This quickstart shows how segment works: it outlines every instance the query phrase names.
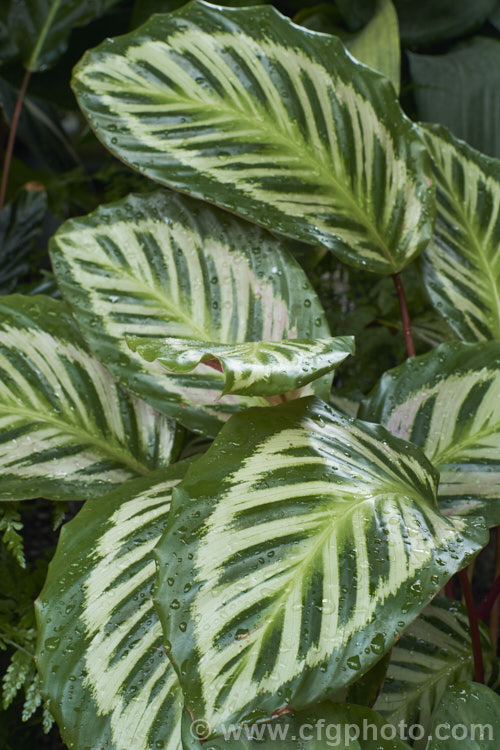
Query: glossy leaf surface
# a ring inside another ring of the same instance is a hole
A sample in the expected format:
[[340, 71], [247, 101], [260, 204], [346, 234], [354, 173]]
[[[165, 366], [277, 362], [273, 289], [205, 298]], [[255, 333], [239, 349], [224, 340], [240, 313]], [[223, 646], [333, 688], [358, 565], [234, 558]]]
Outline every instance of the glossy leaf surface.
[[[119, 203], [103, 207], [89, 216], [68, 222], [59, 230], [51, 242], [51, 256], [59, 285], [90, 347], [124, 385], [157, 408], [197, 431], [214, 435], [231, 413], [249, 405], [268, 404], [264, 401], [229, 395], [216, 402], [224, 386], [224, 375], [206, 365], [200, 365], [197, 377], [182, 373], [168, 375], [160, 364], [148, 364], [128, 347], [126, 338], [131, 336], [187, 338], [224, 344], [329, 336], [325, 315], [313, 289], [304, 273], [287, 252], [282, 242], [265, 231], [212, 207], [172, 193], [160, 192], [143, 196], [131, 196]], [[326, 399], [331, 385], [331, 374], [307, 387], [305, 393], [314, 392]]]
[[88, 352], [65, 306], [47, 297], [23, 297], [15, 295], [0, 297], [0, 498], [5, 500], [43, 497], [56, 500], [73, 500], [102, 495], [127, 480], [168, 465], [175, 445], [175, 424], [165, 416], [123, 390], [105, 368]]
[[[385, 682], [375, 706], [376, 710], [396, 727], [403, 721], [411, 725], [421, 724], [425, 730], [424, 737], [414, 745], [419, 750], [426, 747], [427, 736], [431, 734], [433, 718], [443, 696], [458, 681], [472, 679], [475, 673], [467, 610], [462, 605], [443, 596], [438, 596], [409, 627], [394, 647]], [[495, 680], [498, 675], [498, 665], [487, 626], [481, 623], [480, 628], [486, 679]], [[456, 716], [456, 722], [463, 718]]]
[[152, 550], [164, 529], [169, 510], [172, 489], [182, 477], [189, 462], [182, 462], [149, 478], [129, 482], [100, 501], [88, 501], [74, 520], [63, 527], [56, 553], [50, 565], [47, 579], [37, 604], [38, 632], [37, 665], [42, 678], [43, 695], [56, 719], [63, 738], [68, 747], [80, 750], [90, 747], [111, 750], [151, 750], [160, 747], [164, 750], [181, 750], [180, 724], [183, 701], [176, 675], [163, 649], [163, 634], [152, 600], [155, 570]]
[[360, 417], [383, 424], [391, 433], [404, 440], [409, 440], [419, 446], [440, 473], [439, 502], [442, 513], [483, 516], [491, 527], [500, 524], [500, 341], [480, 344], [442, 344], [429, 354], [414, 358], [384, 375], [379, 383], [362, 407]]
[[204, 342], [190, 339], [153, 339], [133, 337], [127, 339], [130, 348], [140, 354], [142, 358], [149, 362], [157, 361], [170, 372], [193, 372], [201, 362], [222, 370], [224, 375], [224, 394], [233, 393], [251, 396], [274, 396], [296, 390], [330, 372], [354, 352], [354, 338], [346, 336], [326, 339], [299, 339], [276, 342], [259, 342], [233, 345]]
[[406, 45], [426, 45], [459, 37], [479, 27], [487, 18], [494, 7], [496, 0], [462, 0], [459, 4], [453, 0], [420, 0], [419, 4], [411, 0], [394, 0], [398, 14], [402, 41]]
[[424, 280], [432, 301], [436, 308], [464, 341], [478, 341], [500, 337], [500, 161], [486, 157], [438, 126], [424, 126], [422, 131], [433, 160], [435, 177], [438, 188], [438, 216], [434, 237], [424, 255], [423, 264]]
[[157, 181], [215, 203], [260, 224], [309, 243], [326, 245], [348, 263], [387, 275], [402, 268], [423, 250], [431, 235], [434, 218], [434, 193], [426, 154], [416, 129], [403, 115], [391, 85], [374, 72], [356, 64], [338, 39], [297, 27], [271, 7], [220, 9], [196, 0], [178, 11], [154, 18], [132, 34], [106, 42], [86, 54], [74, 72], [74, 90], [90, 123], [104, 144], [122, 160]]
[[461, 518], [451, 521], [438, 513], [436, 498], [437, 475], [418, 448], [390, 436], [383, 427], [343, 417], [317, 399], [308, 397], [265, 409], [253, 409], [234, 416], [174, 492], [173, 507], [166, 532], [158, 547], [159, 575], [158, 608], [190, 712], [216, 730], [223, 723], [270, 717], [279, 707], [288, 704], [297, 709], [308, 706], [355, 680], [379, 659], [454, 571], [462, 568], [488, 537], [480, 523], [468, 526]]

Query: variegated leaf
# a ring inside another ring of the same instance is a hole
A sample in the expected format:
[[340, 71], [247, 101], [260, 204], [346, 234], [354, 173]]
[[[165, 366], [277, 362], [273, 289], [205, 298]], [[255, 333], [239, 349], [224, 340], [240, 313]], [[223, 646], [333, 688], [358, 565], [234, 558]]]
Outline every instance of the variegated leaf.
[[454, 684], [446, 691], [439, 706], [436, 711], [431, 729], [431, 735], [426, 750], [497, 750], [500, 738], [500, 696], [488, 687], [478, 683], [469, 681]]
[[[324, 750], [335, 747], [345, 750], [410, 750], [410, 748], [384, 719], [374, 711], [362, 706], [345, 703], [339, 704], [330, 704], [323, 702], [305, 710], [288, 713], [275, 717], [272, 721], [231, 727], [225, 732], [223, 737], [212, 739], [205, 745], [211, 750]], [[182, 724], [182, 737], [184, 750], [202, 750], [203, 746], [199, 741], [193, 738], [193, 721], [186, 711]]]
[[417, 3], [412, 0], [394, 0], [399, 19], [400, 33], [402, 44], [406, 47], [426, 47], [464, 37], [481, 27], [486, 21], [493, 8], [496, 0], [463, 0], [459, 3], [454, 0], [421, 0]]
[[130, 348], [140, 354], [142, 358], [149, 362], [157, 361], [170, 372], [190, 372], [203, 362], [224, 373], [224, 387], [222, 394], [233, 393], [251, 396], [271, 397], [297, 390], [331, 371], [354, 352], [354, 338], [350, 336], [320, 339], [299, 339], [274, 342], [253, 342], [233, 345], [212, 343], [187, 339], [168, 338], [164, 339], [133, 337], [127, 339]]
[[[498, 91], [500, 84], [500, 46], [498, 36], [480, 34], [468, 39], [462, 43], [440, 46], [439, 55], [433, 50], [407, 51], [407, 63], [416, 117], [419, 121], [437, 123], [448, 128], [453, 134], [484, 154], [500, 158], [500, 134], [496, 125], [500, 114], [500, 102], [498, 98]], [[458, 7], [455, 0], [441, 0], [444, 19], [448, 20]], [[431, 14], [436, 7], [434, 0], [427, 0]], [[498, 4], [498, 0], [485, 0], [490, 6]], [[481, 0], [470, 0], [471, 5], [478, 6]], [[448, 3], [448, 11], [442, 6]]]
[[88, 500], [75, 519], [63, 527], [56, 553], [50, 565], [46, 582], [36, 606], [38, 625], [37, 665], [42, 681], [43, 696], [56, 719], [64, 742], [72, 749], [103, 748], [110, 750], [181, 750], [180, 724], [183, 701], [176, 674], [165, 653], [161, 626], [153, 606], [155, 567], [152, 550], [164, 529], [169, 512], [172, 488], [184, 475], [189, 460], [144, 479], [129, 482], [100, 501]]
[[127, 480], [168, 465], [175, 447], [175, 424], [165, 416], [123, 390], [98, 360], [89, 353], [64, 304], [45, 297], [0, 296], [0, 500], [23, 499], [42, 497], [56, 500], [79, 499], [102, 495]]
[[424, 279], [432, 301], [436, 308], [463, 340], [476, 341], [500, 337], [500, 161], [486, 156], [454, 137], [445, 128], [435, 125], [420, 126], [432, 158], [438, 191], [438, 217], [434, 236], [423, 257]]
[[354, 57], [364, 64], [380, 72], [390, 80], [399, 96], [400, 89], [400, 69], [401, 59], [398, 23], [398, 17], [392, 0], [377, 0], [375, 11], [370, 21], [359, 31], [344, 41], [345, 46]]
[[360, 413], [361, 418], [383, 424], [395, 436], [412, 442], [421, 447], [440, 474], [439, 491], [439, 503], [442, 513], [483, 516], [490, 527], [500, 524], [500, 342], [494, 341], [477, 344], [455, 343], [441, 345], [429, 354], [407, 360], [404, 364], [385, 374], [370, 396], [363, 404]]
[[463, 567], [488, 540], [485, 526], [439, 515], [436, 499], [437, 475], [418, 448], [390, 436], [385, 428], [341, 416], [318, 399], [308, 398], [265, 409], [252, 409], [231, 418], [208, 451], [174, 491], [172, 512], [167, 530], [158, 547], [158, 607], [167, 640], [191, 714], [207, 721], [216, 733], [224, 723], [267, 718], [287, 703], [297, 709], [310, 705], [357, 679], [387, 651], [404, 629], [453, 573]]
[[331, 34], [341, 39], [345, 47], [353, 57], [365, 65], [381, 73], [392, 82], [398, 95], [400, 88], [400, 43], [398, 29], [398, 17], [392, 0], [363, 0], [367, 7], [367, 17], [352, 23], [346, 20], [346, 15], [339, 6], [343, 1], [346, 9], [354, 7], [350, 0], [338, 0], [334, 3], [315, 3], [304, 7], [294, 15], [294, 22], [314, 31]]
[[[265, 231], [217, 209], [185, 197], [163, 191], [154, 194], [131, 196], [121, 202], [100, 208], [90, 216], [66, 222], [51, 241], [51, 256], [59, 285], [74, 314], [88, 345], [125, 386], [157, 408], [197, 431], [214, 435], [231, 413], [249, 405], [267, 405], [266, 400], [228, 395], [216, 401], [224, 386], [224, 375], [203, 363], [198, 369], [197, 377], [182, 373], [168, 375], [159, 363], [147, 365], [140, 355], [132, 353], [125, 340], [129, 336], [189, 338], [223, 344], [330, 336], [322, 306], [305, 274], [286, 251], [282, 242]], [[328, 375], [306, 387], [303, 392], [328, 397], [332, 376]]]
[[337, 38], [297, 27], [271, 7], [224, 9], [196, 1], [174, 13], [156, 16], [133, 33], [106, 42], [86, 54], [75, 70], [74, 89], [81, 106], [100, 139], [119, 158], [155, 180], [217, 204], [272, 229], [313, 244], [322, 243], [352, 265], [385, 274], [400, 270], [423, 250], [431, 237], [435, 211], [434, 192], [426, 150], [414, 126], [404, 117], [391, 84], [376, 73], [355, 62]]
[[[474, 675], [474, 663], [467, 611], [462, 605], [443, 596], [438, 596], [409, 627], [394, 647], [385, 682], [375, 706], [376, 710], [396, 727], [403, 721], [407, 724], [421, 724], [425, 729], [425, 736], [414, 746], [419, 750], [424, 747], [432, 725], [434, 713], [447, 689], [457, 681], [471, 679]], [[498, 664], [488, 628], [481, 622], [480, 629], [486, 678], [495, 681], [498, 676]]]

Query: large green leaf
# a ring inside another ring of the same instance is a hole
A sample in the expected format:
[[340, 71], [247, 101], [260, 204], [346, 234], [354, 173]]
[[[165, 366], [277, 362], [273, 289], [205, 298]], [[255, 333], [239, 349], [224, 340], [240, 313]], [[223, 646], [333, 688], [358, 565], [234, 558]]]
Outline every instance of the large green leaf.
[[19, 50], [26, 68], [31, 71], [41, 71], [53, 64], [67, 47], [69, 34], [75, 26], [82, 25], [97, 17], [116, 4], [119, 0], [10, 0], [10, 8], [8, 14], [8, 29]]
[[500, 736], [500, 697], [492, 690], [484, 685], [473, 682], [461, 682], [450, 687], [443, 697], [442, 701], [435, 714], [431, 732], [432, 736], [425, 750], [497, 750]]
[[323, 243], [349, 263], [386, 274], [399, 270], [422, 251], [431, 236], [434, 214], [434, 191], [426, 155], [415, 127], [403, 116], [392, 86], [380, 76], [353, 61], [338, 39], [297, 27], [271, 7], [220, 9], [196, 0], [178, 11], [155, 17], [134, 33], [106, 42], [86, 54], [75, 70], [74, 90], [89, 121], [103, 143], [122, 160], [157, 181], [218, 204], [264, 226], [314, 244]]
[[86, 349], [72, 320], [63, 304], [46, 297], [3, 296], [0, 300], [0, 500], [45, 497], [56, 500], [79, 499], [103, 495], [126, 480], [168, 465], [174, 446], [175, 426], [168, 418], [122, 389], [108, 372]]
[[485, 156], [455, 138], [440, 126], [422, 126], [421, 129], [432, 157], [438, 190], [438, 217], [434, 236], [423, 257], [424, 279], [433, 304], [464, 341], [474, 341], [500, 337], [500, 161]]
[[[51, 243], [51, 256], [59, 284], [90, 347], [123, 384], [151, 404], [195, 430], [215, 434], [224, 418], [247, 405], [268, 404], [264, 401], [229, 395], [216, 401], [224, 386], [224, 375], [206, 365], [200, 365], [196, 378], [189, 374], [167, 374], [160, 364], [150, 365], [127, 347], [126, 336], [190, 338], [223, 344], [330, 336], [324, 312], [305, 274], [286, 251], [282, 242], [265, 231], [214, 208], [172, 193], [160, 192], [143, 196], [132, 196], [119, 203], [100, 209], [86, 218], [70, 221], [60, 229]], [[328, 397], [331, 375], [306, 387], [306, 392]]]
[[[417, 114], [419, 120], [436, 122], [449, 128], [454, 134], [490, 156], [500, 158], [500, 134], [497, 126], [500, 116], [500, 40], [492, 38], [475, 37], [450, 49], [446, 54], [432, 55], [408, 54]], [[418, 13], [421, 7], [411, 1]], [[455, 8], [460, 7], [454, 0], [450, 0]], [[475, 5], [479, 0], [471, 0]], [[433, 9], [436, 4], [431, 0]]]
[[152, 601], [155, 567], [152, 550], [164, 529], [170, 506], [172, 488], [183, 476], [190, 462], [181, 462], [167, 470], [126, 484], [103, 499], [87, 501], [75, 519], [63, 527], [55, 555], [50, 565], [45, 586], [36, 604], [38, 627], [37, 665], [42, 678], [43, 695], [56, 719], [65, 743], [75, 750], [91, 748], [150, 750], [160, 747], [164, 750], [180, 750], [180, 722], [183, 701], [176, 675], [163, 649], [163, 633]]
[[158, 547], [159, 576], [158, 605], [169, 648], [191, 713], [217, 730], [223, 723], [270, 717], [279, 707], [288, 704], [297, 709], [308, 706], [357, 679], [387, 651], [404, 629], [446, 581], [487, 541], [482, 524], [467, 525], [462, 519], [449, 520], [439, 514], [436, 501], [437, 475], [418, 448], [390, 436], [383, 427], [342, 417], [318, 399], [308, 398], [265, 409], [253, 409], [234, 416], [175, 491], [168, 528]]
[[479, 27], [484, 23], [494, 7], [496, 0], [441, 0], [394, 0], [399, 19], [401, 37], [403, 44], [412, 46], [432, 44], [438, 42], [459, 37]]
[[[325, 702], [308, 709], [279, 716], [272, 721], [231, 727], [222, 737], [210, 740], [206, 746], [211, 750], [312, 750], [323, 750], [334, 747], [344, 750], [409, 750], [409, 745], [402, 741], [396, 731], [376, 712], [364, 707], [342, 703], [333, 705]], [[202, 746], [193, 736], [197, 723], [192, 721], [186, 711], [182, 724], [182, 737], [184, 750], [201, 750]], [[202, 725], [204, 731], [208, 728]]]
[[294, 391], [330, 372], [354, 352], [354, 338], [350, 336], [320, 339], [300, 339], [271, 342], [254, 342], [233, 345], [212, 343], [187, 339], [168, 338], [163, 339], [132, 337], [127, 340], [132, 351], [136, 351], [148, 362], [157, 361], [171, 372], [190, 372], [203, 362], [224, 373], [224, 387], [222, 394], [232, 393], [254, 396], [270, 397]]
[[444, 343], [428, 354], [407, 360], [404, 364], [385, 374], [360, 409], [360, 418], [381, 423], [394, 435], [420, 446], [440, 474], [439, 491], [439, 504], [442, 512], [483, 516], [491, 527], [500, 524], [500, 342], [488, 342], [481, 344]]
[[[376, 710], [395, 726], [399, 726], [402, 721], [411, 725], [419, 724], [425, 728], [424, 738], [415, 744], [418, 749], [425, 747], [427, 737], [430, 732], [435, 711], [447, 689], [457, 681], [474, 677], [474, 663], [467, 610], [462, 605], [443, 596], [438, 596], [408, 628], [394, 647], [385, 682], [375, 706]], [[480, 630], [486, 679], [496, 679], [498, 672], [498, 664], [488, 628], [480, 622]]]

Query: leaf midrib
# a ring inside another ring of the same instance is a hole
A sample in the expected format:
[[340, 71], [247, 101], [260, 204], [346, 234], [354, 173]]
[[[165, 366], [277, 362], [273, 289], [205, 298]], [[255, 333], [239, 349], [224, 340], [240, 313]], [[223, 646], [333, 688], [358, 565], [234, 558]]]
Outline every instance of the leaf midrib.
[[[395, 266], [395, 261], [377, 229], [342, 182], [337, 179], [327, 167], [324, 162], [318, 159], [315, 151], [306, 143], [301, 133], [300, 141], [290, 141], [285, 134], [270, 125], [262, 113], [260, 106], [256, 102], [256, 107], [260, 114], [258, 119], [263, 125], [262, 130], [268, 134], [269, 139], [289, 149], [291, 144], [295, 148], [301, 150], [306, 164], [310, 161], [315, 164], [317, 171], [324, 176], [325, 185], [333, 185], [344, 197], [345, 201], [360, 219], [360, 224], [366, 228], [382, 251], [388, 262]], [[226, 112], [235, 120], [239, 120], [255, 128], [256, 117], [254, 112], [250, 113], [214, 103], [199, 103], [185, 96], [169, 97], [162, 92], [153, 89], [152, 97], [174, 103], [186, 102], [192, 107], [217, 113]], [[128, 92], [144, 95], [144, 88], [137, 89], [133, 86], [127, 85]], [[325, 148], [325, 152], [330, 155], [329, 150]]]
[[95, 446], [100, 449], [103, 453], [107, 454], [123, 465], [142, 475], [149, 475], [149, 469], [118, 449], [112, 447], [108, 441], [99, 438], [74, 425], [70, 425], [65, 421], [44, 415], [41, 417], [39, 413], [30, 411], [21, 407], [0, 404], [0, 413], [23, 417], [33, 423], [52, 425], [60, 429], [62, 433], [70, 434], [80, 438], [82, 443]]

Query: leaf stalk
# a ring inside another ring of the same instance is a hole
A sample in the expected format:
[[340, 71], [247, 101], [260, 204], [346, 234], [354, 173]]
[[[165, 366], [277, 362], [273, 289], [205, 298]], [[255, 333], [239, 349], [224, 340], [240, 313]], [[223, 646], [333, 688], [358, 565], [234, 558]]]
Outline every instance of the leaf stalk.
[[415, 349], [411, 327], [411, 322], [408, 309], [407, 301], [402, 282], [399, 273], [395, 273], [392, 275], [397, 292], [399, 303], [402, 323], [408, 357], [415, 357]]
[[4, 160], [0, 185], [0, 211], [4, 207], [10, 168], [19, 121], [26, 92], [31, 76], [31, 71], [27, 70], [23, 79], [15, 106], [12, 118], [7, 145]]
[[471, 584], [465, 568], [458, 573], [468, 612], [474, 662], [475, 681], [479, 683], [484, 683], [484, 670], [482, 649], [479, 630], [478, 617], [472, 592]]

